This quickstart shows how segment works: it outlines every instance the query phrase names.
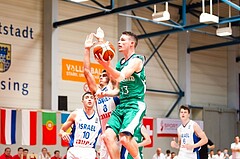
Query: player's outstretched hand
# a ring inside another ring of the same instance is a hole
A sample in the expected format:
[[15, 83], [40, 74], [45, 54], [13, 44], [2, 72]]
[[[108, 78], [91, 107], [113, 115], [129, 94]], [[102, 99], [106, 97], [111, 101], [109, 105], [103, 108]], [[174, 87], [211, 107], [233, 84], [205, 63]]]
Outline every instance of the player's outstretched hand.
[[96, 33], [94, 33], [95, 38], [96, 37], [98, 41], [103, 41], [104, 37], [104, 32], [99, 26]]
[[111, 58], [109, 56], [109, 60], [107, 61], [105, 61], [101, 55], [94, 54], [96, 55], [94, 56], [96, 61], [104, 67], [109, 67], [110, 65]]
[[93, 43], [93, 39], [94, 33], [90, 33], [92, 34], [87, 35], [85, 42], [85, 47], [86, 49], [90, 49], [95, 43], [94, 41]]

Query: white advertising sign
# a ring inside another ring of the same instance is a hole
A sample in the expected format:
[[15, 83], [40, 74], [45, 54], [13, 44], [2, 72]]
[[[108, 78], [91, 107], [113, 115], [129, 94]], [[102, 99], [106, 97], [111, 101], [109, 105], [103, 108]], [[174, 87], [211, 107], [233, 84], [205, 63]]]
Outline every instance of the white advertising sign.
[[[157, 118], [157, 136], [160, 137], [177, 137], [177, 129], [180, 125], [181, 124], [181, 120], [179, 119], [160, 118]], [[202, 129], [203, 129], [203, 121], [198, 120], [194, 122], [197, 122]]]

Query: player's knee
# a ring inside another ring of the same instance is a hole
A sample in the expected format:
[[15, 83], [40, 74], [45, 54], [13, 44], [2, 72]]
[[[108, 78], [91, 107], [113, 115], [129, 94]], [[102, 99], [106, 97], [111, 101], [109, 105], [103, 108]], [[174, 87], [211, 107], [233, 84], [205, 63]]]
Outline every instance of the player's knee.
[[129, 141], [127, 137], [125, 136], [121, 136], [119, 139], [120, 143], [125, 146], [126, 145], [127, 145]]
[[107, 131], [101, 136], [105, 143], [112, 143], [115, 139], [113, 135], [111, 134], [113, 133], [110, 133]]
[[104, 134], [101, 135], [101, 139], [105, 140], [103, 139], [106, 138], [106, 135]]
[[104, 134], [101, 136], [103, 140], [105, 143], [109, 142], [108, 138], [106, 134]]

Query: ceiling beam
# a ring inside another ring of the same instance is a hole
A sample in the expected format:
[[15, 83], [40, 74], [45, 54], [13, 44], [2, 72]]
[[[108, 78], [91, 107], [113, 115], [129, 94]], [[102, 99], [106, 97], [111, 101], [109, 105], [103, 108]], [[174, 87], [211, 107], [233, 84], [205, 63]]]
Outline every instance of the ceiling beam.
[[226, 0], [220, 0], [232, 7], [238, 10], [239, 12], [240, 10], [240, 6], [235, 4], [235, 3], [230, 2], [232, 1]]
[[106, 6], [102, 5], [102, 4], [95, 0], [91, 0], [91, 2], [95, 3], [97, 5], [102, 8], [106, 8]]
[[53, 23], [53, 27], [56, 28], [60, 26], [61, 26], [69, 24], [76, 22], [79, 22], [84, 20], [88, 20], [90, 19], [99, 17], [112, 14], [121, 12], [138, 8], [142, 7], [146, 7], [146, 6], [158, 3], [162, 3], [170, 1], [171, 0], [149, 0], [144, 2], [143, 2], [120, 7], [112, 9], [113, 10], [108, 10], [95, 13], [82, 16], [77, 17], [64, 20], [56, 22]]
[[165, 34], [169, 34], [178, 32], [182, 31], [186, 31], [194, 29], [201, 28], [211, 25], [215, 25], [228, 23], [238, 21], [240, 21], [240, 15], [239, 15], [237, 16], [236, 16], [228, 18], [224, 18], [220, 19], [218, 24], [206, 24], [202, 23], [196, 24], [185, 26], [180, 29], [181, 28], [177, 28], [166, 30], [155, 32], [139, 35], [138, 36], [139, 39], [141, 39], [157, 36]]
[[225, 47], [226, 46], [240, 44], [240, 40], [236, 40], [234, 41], [226, 42], [214, 44], [202, 46], [192, 48], [188, 48], [187, 51], [189, 53], [196, 51], [204, 50], [209, 49], [220, 47]]
[[[202, 7], [202, 1], [201, 1], [199, 2], [198, 2], [188, 5], [187, 6], [188, 11], [194, 9], [201, 7]], [[210, 5], [210, 1], [208, 0], [205, 1], [205, 6], [206, 6]], [[212, 0], [212, 2], [213, 4], [218, 3], [218, 0]]]

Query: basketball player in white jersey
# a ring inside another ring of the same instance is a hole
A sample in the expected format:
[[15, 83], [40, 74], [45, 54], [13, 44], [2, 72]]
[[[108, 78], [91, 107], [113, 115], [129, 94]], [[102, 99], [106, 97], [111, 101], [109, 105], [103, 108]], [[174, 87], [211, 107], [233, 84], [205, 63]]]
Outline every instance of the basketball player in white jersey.
[[73, 125], [75, 125], [75, 131], [72, 132], [72, 137], [73, 142], [72, 143], [72, 147], [70, 147], [67, 153], [67, 159], [95, 159], [96, 155], [95, 150], [96, 143], [99, 136], [101, 132], [101, 128], [100, 121], [99, 117], [96, 111], [94, 110], [95, 102], [94, 96], [89, 92], [86, 92], [82, 97], [83, 108], [81, 109], [77, 109], [70, 114], [67, 120], [62, 126], [60, 130], [59, 135], [64, 140], [70, 142], [70, 134], [66, 132], [68, 128], [72, 126]]
[[182, 123], [178, 128], [177, 130], [178, 134], [178, 142], [175, 141], [175, 138], [171, 143], [171, 147], [178, 149], [179, 149], [178, 158], [179, 159], [197, 159], [198, 157], [198, 151], [200, 147], [208, 142], [208, 138], [207, 137], [203, 131], [197, 123], [191, 120], [190, 119], [190, 110], [188, 106], [186, 106], [182, 105], [179, 110], [180, 118]]
[[[95, 35], [95, 36], [98, 40], [99, 41], [103, 41], [104, 34], [100, 36], [98, 32], [103, 33], [98, 28], [97, 34], [94, 34], [93, 33], [88, 36], [87, 37], [85, 43], [84, 64], [84, 73], [89, 89], [94, 95], [98, 96], [97, 101], [97, 109], [101, 122], [102, 130], [103, 134], [105, 131], [107, 122], [110, 117], [112, 112], [115, 108], [116, 106], [119, 102], [119, 98], [115, 96], [119, 93], [119, 91], [118, 87], [114, 86], [115, 82], [111, 80], [110, 79], [106, 71], [105, 70], [100, 74], [99, 85], [97, 85], [94, 77], [91, 72], [90, 61], [90, 49], [93, 45], [94, 44], [93, 40], [93, 36]], [[105, 145], [103, 141], [101, 142], [100, 151], [100, 159], [108, 159], [109, 157], [106, 146]]]

